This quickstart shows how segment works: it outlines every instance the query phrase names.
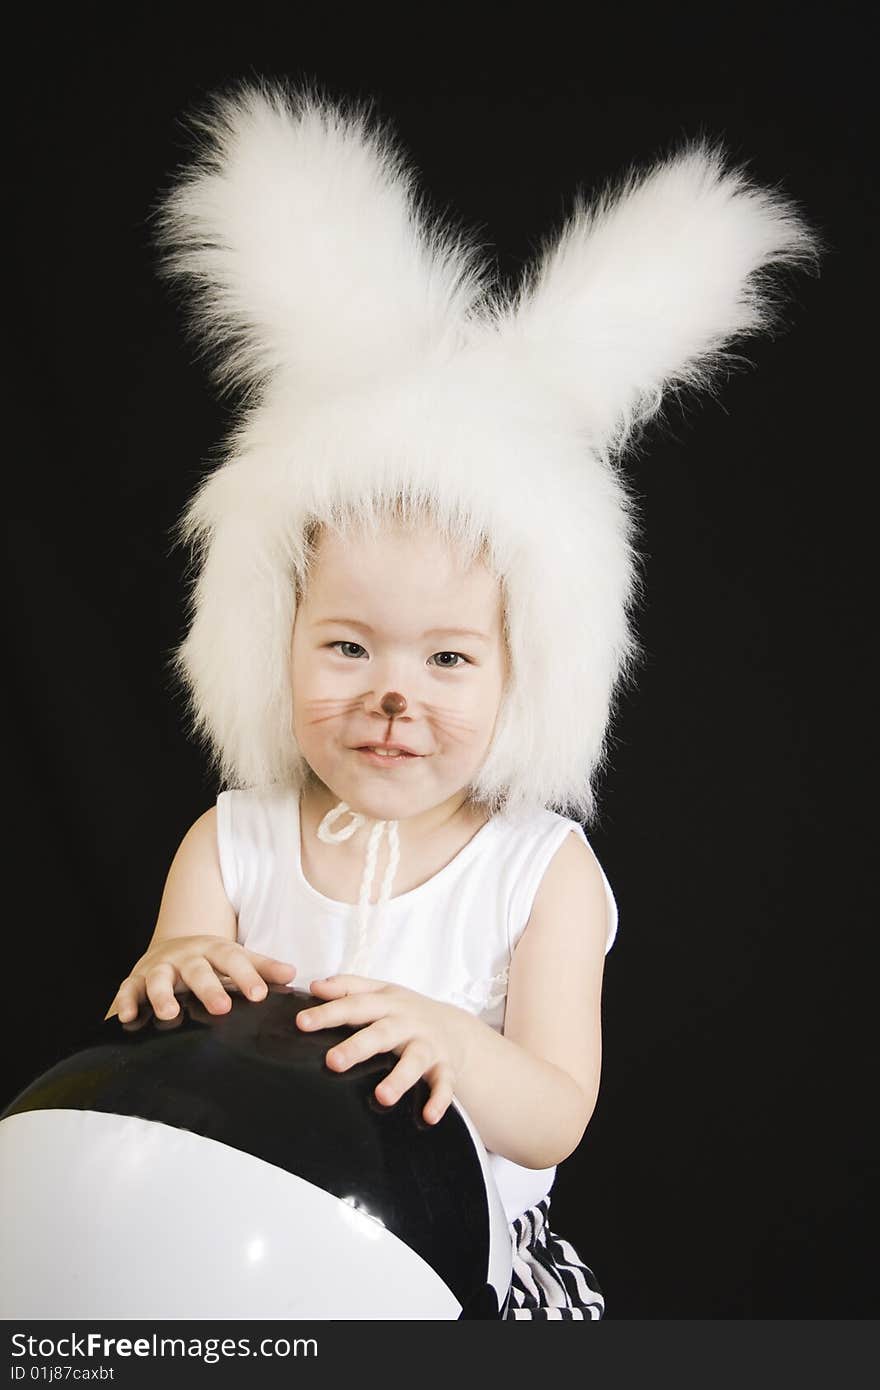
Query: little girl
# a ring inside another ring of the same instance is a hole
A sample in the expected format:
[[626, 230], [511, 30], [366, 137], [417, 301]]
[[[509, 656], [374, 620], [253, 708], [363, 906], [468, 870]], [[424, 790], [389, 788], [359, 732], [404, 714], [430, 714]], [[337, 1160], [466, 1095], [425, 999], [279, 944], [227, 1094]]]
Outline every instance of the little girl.
[[174, 987], [187, 987], [214, 1013], [231, 1007], [223, 978], [253, 998], [294, 981], [322, 1002], [297, 1015], [297, 1027], [353, 1029], [325, 1058], [338, 1071], [383, 1051], [399, 1057], [375, 1097], [391, 1106], [423, 1076], [430, 1087], [423, 1118], [436, 1124], [456, 1096], [484, 1139], [511, 1230], [514, 1260], [508, 1318], [602, 1318], [605, 1298], [593, 1272], [548, 1225], [555, 1167], [578, 1147], [599, 1096], [603, 962], [617, 931], [616, 901], [579, 822], [591, 818], [615, 686], [633, 669], [638, 648], [627, 618], [636, 585], [633, 509], [615, 462], [635, 427], [658, 409], [664, 384], [703, 381], [727, 337], [770, 324], [755, 274], [771, 261], [815, 259], [819, 242], [782, 199], [723, 169], [722, 151], [699, 143], [574, 216], [514, 303], [490, 296], [475, 247], [424, 221], [389, 133], [313, 94], [260, 86], [219, 98], [196, 122], [209, 139], [158, 210], [167, 273], [190, 277], [206, 342], [227, 347], [217, 374], [249, 392], [225, 462], [203, 482], [180, 527], [200, 558], [189, 632], [174, 661], [225, 789], [186, 834], [171, 866], [152, 943], [120, 986], [109, 1013], [128, 1021], [147, 998], [160, 1019], [177, 1015]]

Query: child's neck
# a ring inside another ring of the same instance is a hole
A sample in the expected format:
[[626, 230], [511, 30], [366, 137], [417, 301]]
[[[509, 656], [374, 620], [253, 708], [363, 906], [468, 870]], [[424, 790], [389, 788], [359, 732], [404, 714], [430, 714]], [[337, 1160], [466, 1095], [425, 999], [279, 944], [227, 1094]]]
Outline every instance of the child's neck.
[[[324, 816], [338, 805], [341, 798], [312, 776], [302, 792], [300, 803], [300, 843], [302, 872], [309, 884], [329, 899], [355, 904], [359, 901], [364, 870], [367, 838], [376, 822], [370, 817], [346, 840], [327, 846], [318, 837], [318, 828]], [[490, 818], [487, 809], [468, 802], [462, 794], [424, 813], [398, 821], [400, 857], [394, 880], [392, 897], [408, 892], [430, 879], [456, 856]], [[390, 846], [386, 834], [378, 847], [371, 902], [376, 900], [378, 888], [390, 859]], [[344, 813], [333, 828], [338, 831], [351, 822]]]
[[[462, 791], [440, 805], [398, 821], [398, 829], [401, 851], [408, 847], [423, 846], [432, 842], [465, 833], [473, 834], [489, 817], [484, 809], [469, 802], [466, 792]], [[303, 827], [315, 833], [325, 815], [339, 805], [341, 798], [312, 774], [303, 790], [300, 803], [300, 811]], [[366, 822], [346, 841], [337, 847], [349, 846], [358, 858], [362, 856], [364, 843], [375, 822], [373, 817], [366, 814]], [[334, 829], [338, 831], [349, 824], [349, 814], [343, 814]]]

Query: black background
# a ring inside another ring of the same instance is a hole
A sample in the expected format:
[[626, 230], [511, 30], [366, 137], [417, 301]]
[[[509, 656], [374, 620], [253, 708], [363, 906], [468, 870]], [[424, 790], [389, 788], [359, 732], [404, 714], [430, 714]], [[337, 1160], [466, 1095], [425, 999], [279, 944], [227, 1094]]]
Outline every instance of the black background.
[[14, 131], [7, 171], [15, 238], [6, 266], [14, 393], [7, 409], [8, 637], [6, 950], [3, 1103], [95, 1024], [151, 934], [167, 869], [181, 836], [217, 793], [169, 688], [165, 659], [182, 636], [183, 551], [171, 551], [170, 530], [231, 421], [156, 275], [146, 216], [187, 148], [179, 117], [209, 92], [245, 77], [312, 77], [332, 94], [375, 97], [377, 113], [393, 122], [436, 209], [458, 217], [494, 247], [500, 276], [512, 283], [571, 207], [572, 197], [702, 131], [723, 137], [732, 156], [794, 199], [829, 245], [819, 276], [788, 274], [785, 332], [741, 345], [753, 366], [722, 381], [717, 398], [687, 396], [626, 467], [644, 514], [647, 594], [639, 620], [648, 659], [621, 710], [592, 842], [619, 899], [621, 932], [605, 968], [603, 1081], [599, 1103], [579, 1151], [558, 1171], [552, 1221], [599, 1275], [610, 1318], [859, 1318], [876, 1314], [876, 1235], [869, 1212], [874, 1034], [875, 826], [869, 760], [874, 717], [873, 472], [868, 295], [874, 152], [862, 135], [869, 112], [868, 40], [856, 5], [576, 7], [507, 11], [330, 10], [322, 21], [293, 6], [248, 4], [233, 23], [211, 8], [120, 10], [85, 5], [20, 29], [7, 58]]

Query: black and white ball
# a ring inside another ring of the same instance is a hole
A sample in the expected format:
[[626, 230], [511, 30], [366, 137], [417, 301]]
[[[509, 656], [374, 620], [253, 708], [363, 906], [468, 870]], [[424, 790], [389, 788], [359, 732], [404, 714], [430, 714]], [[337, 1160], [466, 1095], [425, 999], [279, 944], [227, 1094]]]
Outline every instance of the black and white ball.
[[0, 1115], [0, 1317], [7, 1319], [149, 1318], [154, 1319], [451, 1319], [503, 1317], [512, 1273], [510, 1232], [483, 1144], [462, 1107], [454, 1100], [439, 1124], [428, 1125], [420, 1115], [430, 1090], [422, 1080], [390, 1108], [379, 1104], [373, 1090], [399, 1059], [384, 1053], [336, 1074], [323, 1062], [326, 1050], [356, 1030], [348, 1027], [307, 1034], [295, 1026], [295, 1013], [319, 1001], [302, 991], [272, 986], [264, 1002], [251, 1003], [226, 981], [234, 1005], [225, 1015], [213, 1015], [190, 993], [180, 993], [177, 1019], [157, 1020], [148, 1004], [131, 1024], [106, 1020], [83, 1047], [38, 1078]]

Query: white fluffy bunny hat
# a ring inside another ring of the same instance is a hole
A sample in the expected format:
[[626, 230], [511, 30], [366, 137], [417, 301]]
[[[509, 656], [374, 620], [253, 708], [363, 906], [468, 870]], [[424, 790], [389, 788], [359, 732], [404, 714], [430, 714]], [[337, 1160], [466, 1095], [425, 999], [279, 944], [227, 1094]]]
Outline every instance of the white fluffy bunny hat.
[[818, 262], [821, 240], [779, 191], [755, 187], [741, 169], [726, 169], [723, 147], [702, 137], [586, 204], [581, 201], [512, 297], [497, 294], [476, 243], [426, 217], [395, 139], [361, 107], [341, 105], [310, 90], [259, 82], [213, 98], [195, 118], [198, 152], [156, 209], [162, 274], [183, 278], [194, 292], [192, 322], [214, 359], [217, 381], [242, 391], [244, 400], [220, 464], [204, 479], [179, 524], [178, 537], [193, 546], [198, 562], [189, 601], [190, 627], [172, 662], [188, 693], [193, 732], [205, 738], [222, 781], [240, 787], [303, 786], [309, 772], [293, 736], [288, 653], [298, 593], [306, 590], [309, 524], [375, 523], [388, 503], [427, 514], [472, 557], [482, 548], [503, 585], [511, 674], [489, 752], [468, 793], [495, 811], [549, 806], [590, 821], [616, 692], [640, 656], [629, 616], [639, 589], [635, 512], [618, 467], [624, 449], [671, 389], [711, 385], [713, 372], [734, 362], [730, 339], [775, 328], [779, 305], [768, 267]]

